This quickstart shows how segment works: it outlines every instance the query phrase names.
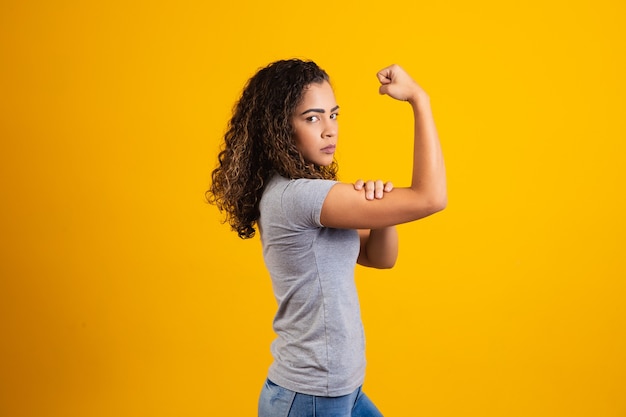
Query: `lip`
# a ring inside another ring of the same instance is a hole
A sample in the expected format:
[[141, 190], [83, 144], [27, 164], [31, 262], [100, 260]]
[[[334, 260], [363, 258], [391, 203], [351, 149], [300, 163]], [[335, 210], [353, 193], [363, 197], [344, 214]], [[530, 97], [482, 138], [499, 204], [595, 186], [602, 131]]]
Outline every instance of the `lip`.
[[323, 153], [332, 154], [335, 152], [336, 146], [337, 145], [330, 145], [328, 146], [321, 149], [321, 150]]

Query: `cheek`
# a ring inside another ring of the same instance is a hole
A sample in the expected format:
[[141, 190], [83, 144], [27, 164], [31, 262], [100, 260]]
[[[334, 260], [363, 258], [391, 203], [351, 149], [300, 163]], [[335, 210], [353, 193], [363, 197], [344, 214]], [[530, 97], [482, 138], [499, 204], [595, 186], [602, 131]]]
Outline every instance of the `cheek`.
[[299, 126], [294, 129], [294, 132], [293, 137], [296, 144], [296, 145], [301, 146], [306, 146], [307, 143], [310, 142], [311, 133], [311, 129], [306, 126]]

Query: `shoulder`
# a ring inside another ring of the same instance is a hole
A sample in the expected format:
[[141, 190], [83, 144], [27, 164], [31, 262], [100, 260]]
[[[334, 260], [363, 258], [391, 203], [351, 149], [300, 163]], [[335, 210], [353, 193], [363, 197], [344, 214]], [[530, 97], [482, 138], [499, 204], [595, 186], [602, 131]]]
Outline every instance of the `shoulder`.
[[288, 219], [295, 224], [317, 227], [321, 226], [320, 219], [321, 208], [330, 190], [336, 183], [337, 181], [317, 179], [289, 179], [281, 177], [273, 177], [268, 183], [262, 197], [260, 205], [261, 217], [264, 215], [272, 217], [280, 216]]
[[286, 196], [293, 195], [298, 197], [307, 199], [320, 194], [326, 195], [332, 186], [338, 182], [333, 180], [313, 179], [299, 178], [301, 179], [289, 179], [275, 174], [268, 182], [265, 188], [263, 195], [277, 195]]

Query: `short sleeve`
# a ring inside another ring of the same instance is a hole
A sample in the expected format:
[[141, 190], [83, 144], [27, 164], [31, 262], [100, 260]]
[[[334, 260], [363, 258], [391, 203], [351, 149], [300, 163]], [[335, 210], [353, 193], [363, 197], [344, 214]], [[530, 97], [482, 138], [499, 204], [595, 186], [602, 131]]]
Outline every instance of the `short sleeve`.
[[323, 227], [320, 221], [321, 211], [324, 201], [329, 191], [337, 182], [330, 180], [308, 179], [291, 180], [285, 188], [281, 197], [281, 204], [282, 210], [287, 220], [295, 227], [305, 229]]

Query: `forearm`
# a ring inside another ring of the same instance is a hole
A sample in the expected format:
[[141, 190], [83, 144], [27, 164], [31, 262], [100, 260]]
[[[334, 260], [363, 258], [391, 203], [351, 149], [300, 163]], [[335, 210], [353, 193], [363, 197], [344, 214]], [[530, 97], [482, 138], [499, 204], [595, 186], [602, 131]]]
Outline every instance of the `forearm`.
[[420, 90], [408, 100], [414, 111], [414, 150], [413, 167], [411, 188], [419, 193], [436, 207], [443, 208], [447, 202], [447, 192], [445, 166], [441, 147], [430, 104], [430, 99], [426, 93]]
[[397, 259], [398, 253], [398, 234], [395, 226], [381, 228], [361, 232], [361, 252], [359, 256], [358, 263], [364, 266], [385, 269], [393, 267]]

